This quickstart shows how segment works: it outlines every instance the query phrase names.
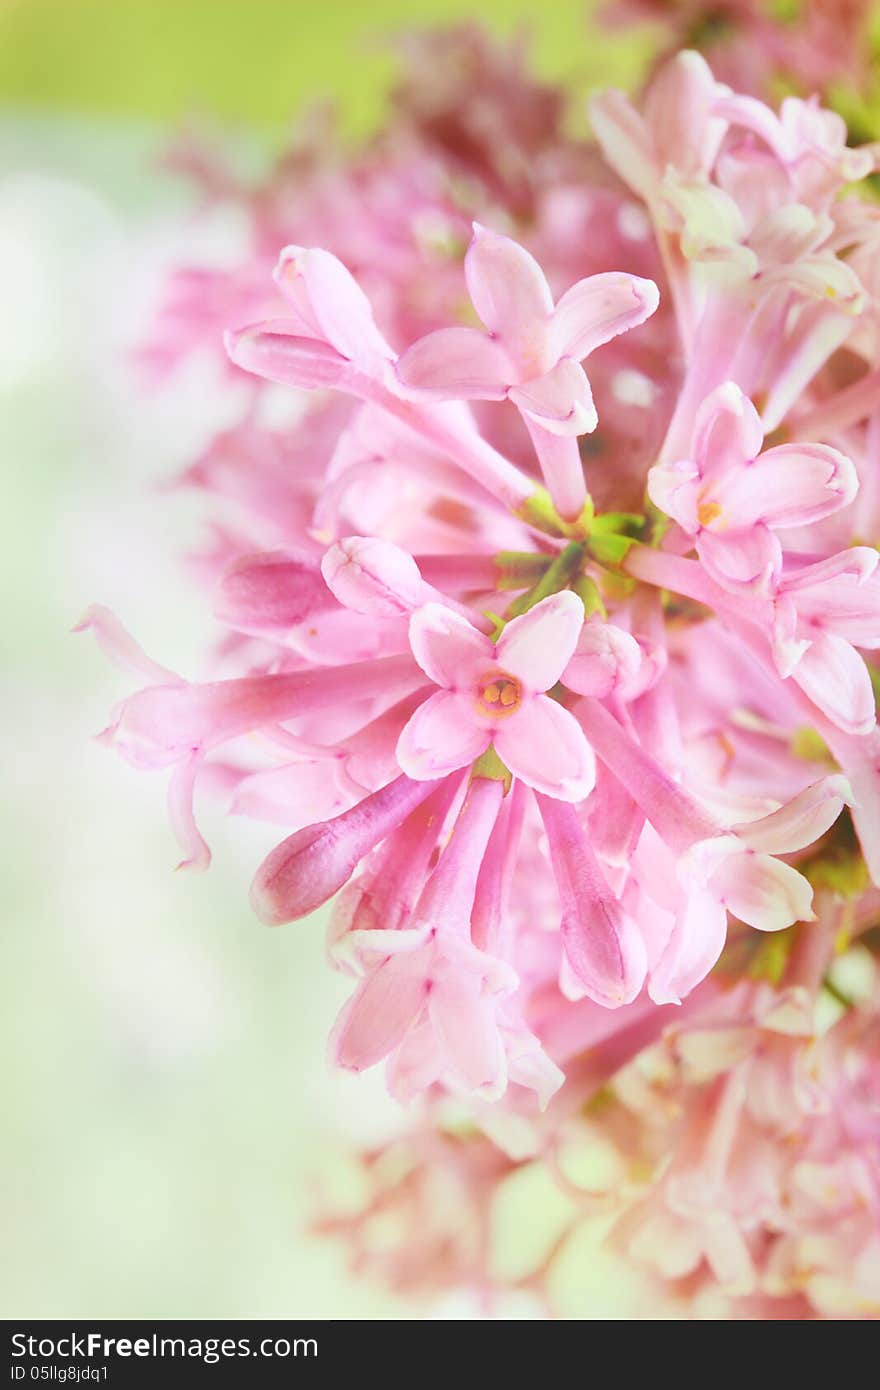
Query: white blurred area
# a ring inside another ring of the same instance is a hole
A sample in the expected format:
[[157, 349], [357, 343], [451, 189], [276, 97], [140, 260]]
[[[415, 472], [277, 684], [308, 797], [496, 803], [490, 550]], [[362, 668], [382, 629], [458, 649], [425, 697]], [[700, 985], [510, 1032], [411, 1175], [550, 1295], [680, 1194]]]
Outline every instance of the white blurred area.
[[109, 603], [155, 658], [190, 675], [209, 638], [207, 607], [183, 572], [179, 556], [199, 536], [197, 500], [162, 489], [230, 403], [209, 376], [192, 374], [167, 396], [145, 396], [129, 368], [128, 345], [166, 264], [191, 237], [206, 256], [230, 254], [235, 228], [192, 226], [187, 191], [154, 163], [163, 139], [151, 130], [73, 119], [6, 117], [0, 123], [0, 412], [4, 476], [3, 769], [2, 813], [4, 1178], [0, 1210], [6, 1253], [0, 1276], [0, 1316], [11, 1317], [379, 1317], [412, 1315], [379, 1290], [347, 1279], [341, 1249], [306, 1235], [316, 1176], [325, 1170], [343, 1135], [370, 1139], [397, 1121], [378, 1076], [356, 1079], [329, 1073], [324, 1041], [346, 987], [324, 964], [322, 922], [268, 931], [249, 914], [246, 887], [267, 842], [240, 823], [206, 818], [216, 863], [208, 875], [174, 874], [178, 853], [165, 820], [163, 774], [139, 774], [91, 740], [132, 681], [109, 665], [90, 636], [69, 632], [89, 602]]

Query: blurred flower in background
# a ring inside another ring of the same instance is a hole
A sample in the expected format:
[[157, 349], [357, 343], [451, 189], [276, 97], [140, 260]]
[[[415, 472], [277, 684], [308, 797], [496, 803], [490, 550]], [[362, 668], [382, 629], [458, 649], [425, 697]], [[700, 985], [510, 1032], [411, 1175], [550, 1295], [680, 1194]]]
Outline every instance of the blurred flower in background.
[[[13, 1222], [22, 1256], [8, 1310], [33, 1314], [684, 1317], [876, 1317], [878, 1302], [875, 899], [847, 810], [870, 864], [875, 851], [872, 727], [858, 670], [880, 627], [866, 541], [873, 541], [871, 201], [833, 203], [844, 183], [872, 173], [873, 153], [844, 151], [844, 125], [799, 102], [775, 118], [715, 79], [764, 98], [819, 89], [853, 119], [872, 102], [871, 7], [613, 6], [593, 18], [561, 5], [528, 43], [468, 25], [380, 38], [396, 7], [327, 7], [370, 55], [358, 96], [336, 110], [338, 32], [309, 22], [317, 63], [291, 62], [301, 110], [290, 137], [17, 110], [5, 119], [4, 274], [14, 330], [0, 362], [24, 514], [7, 552], [27, 602], [8, 635], [16, 668], [8, 727], [41, 731], [12, 745], [12, 946]], [[163, 833], [149, 788], [131, 776], [129, 797], [83, 736], [109, 684], [58, 635], [95, 596], [125, 617], [144, 649], [99, 605], [84, 622], [149, 688], [118, 707], [106, 736], [138, 767], [172, 768], [168, 809], [189, 866], [218, 858], [210, 876], [156, 880]], [[291, 7], [219, 6], [201, 95], [223, 118], [274, 120], [294, 103], [277, 74]], [[62, 6], [31, 4], [8, 16], [21, 60], [5, 76], [9, 98], [39, 95], [67, 23]], [[181, 83], [192, 7], [129, 5], [130, 26], [159, 40], [174, 116], [201, 104]], [[158, 116], [156, 94], [73, 73], [63, 98]], [[584, 95], [601, 85], [587, 53], [602, 31], [601, 86], [648, 73], [647, 126], [619, 93], [593, 103], [597, 146], [583, 124]], [[253, 889], [263, 919], [283, 922], [318, 908], [365, 862], [325, 920], [254, 935], [240, 885], [284, 828]], [[761, 298], [779, 355], [728, 356]], [[356, 1072], [387, 1057], [393, 1103], [379, 1077], [325, 1071], [321, 1037], [345, 996], [331, 1056]], [[240, 38], [259, 55], [260, 82], [223, 86]], [[778, 228], [760, 222], [751, 160], [774, 191]], [[682, 43], [710, 49], [716, 78], [695, 58], [662, 65]], [[474, 661], [472, 701], [440, 715]], [[821, 666], [817, 621], [841, 644]], [[325, 929], [338, 977], [319, 958]]]

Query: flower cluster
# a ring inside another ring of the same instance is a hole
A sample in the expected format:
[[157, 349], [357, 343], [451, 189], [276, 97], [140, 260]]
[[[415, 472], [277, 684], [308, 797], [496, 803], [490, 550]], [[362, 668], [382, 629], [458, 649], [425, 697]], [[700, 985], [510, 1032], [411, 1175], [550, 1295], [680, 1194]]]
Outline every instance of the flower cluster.
[[[484, 99], [496, 118], [468, 132], [453, 85], [404, 87], [400, 140], [378, 145], [348, 172], [299, 157], [251, 207], [257, 251], [237, 276], [179, 276], [148, 358], [168, 369], [224, 326], [231, 369], [249, 397], [241, 422], [215, 439], [188, 476], [227, 506], [209, 570], [235, 676], [193, 683], [151, 661], [105, 609], [84, 621], [147, 684], [121, 703], [104, 737], [137, 767], [170, 769], [170, 816], [191, 867], [211, 858], [193, 811], [194, 791], [217, 766], [236, 812], [284, 827], [253, 881], [252, 907], [271, 926], [303, 918], [330, 902], [329, 954], [353, 983], [330, 1040], [333, 1059], [355, 1072], [381, 1064], [398, 1099], [457, 1097], [490, 1135], [504, 1113], [529, 1122], [543, 1144], [618, 1076], [632, 1152], [653, 1175], [617, 1227], [622, 1248], [682, 1287], [717, 1286], [736, 1299], [795, 1300], [802, 1316], [869, 1315], [878, 1308], [877, 991], [818, 1039], [812, 1015], [834, 952], [871, 933], [880, 881], [880, 750], [870, 653], [880, 647], [878, 253], [880, 209], [850, 189], [874, 170], [873, 151], [848, 147], [843, 121], [813, 101], [787, 97], [779, 112], [718, 82], [700, 55], [686, 50], [658, 72], [639, 110], [617, 91], [598, 96], [590, 109], [600, 151], [563, 139], [558, 108], [543, 89], [517, 85], [517, 55], [493, 59]], [[295, 425], [266, 424], [265, 402], [281, 387], [294, 393]], [[480, 1183], [501, 1171], [480, 1140]], [[293, 234], [264, 280], [266, 247]], [[317, 228], [330, 246], [298, 244]], [[651, 1085], [626, 1079], [654, 1065]]]

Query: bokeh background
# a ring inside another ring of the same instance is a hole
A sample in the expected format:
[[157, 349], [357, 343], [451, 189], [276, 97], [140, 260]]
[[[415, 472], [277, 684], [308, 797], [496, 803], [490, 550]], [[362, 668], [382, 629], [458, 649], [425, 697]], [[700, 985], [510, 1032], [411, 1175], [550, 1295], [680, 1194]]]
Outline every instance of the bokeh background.
[[[320, 921], [267, 932], [249, 916], [245, 888], [265, 845], [245, 824], [207, 820], [216, 864], [207, 876], [176, 875], [160, 779], [133, 772], [90, 739], [130, 683], [70, 629], [90, 601], [110, 603], [156, 658], [189, 674], [209, 632], [207, 612], [183, 572], [179, 556], [199, 535], [198, 504], [164, 486], [223, 417], [223, 399], [196, 371], [149, 399], [131, 371], [130, 348], [166, 267], [185, 253], [220, 259], [235, 228], [194, 218], [191, 192], [160, 165], [160, 154], [185, 120], [217, 125], [245, 161], [264, 160], [313, 101], [333, 98], [353, 139], [375, 127], [394, 68], [381, 38], [407, 24], [451, 24], [474, 15], [470, 0], [11, 0], [0, 0], [0, 417], [4, 474], [2, 799], [3, 1017], [0, 1048], [5, 1126], [0, 1314], [9, 1317], [379, 1317], [469, 1315], [467, 1304], [413, 1307], [348, 1276], [342, 1249], [308, 1235], [317, 1175], [333, 1177], [343, 1139], [370, 1140], [399, 1123], [378, 1079], [332, 1076], [324, 1061], [325, 1036], [346, 988], [326, 969]], [[503, 33], [530, 22], [537, 71], [581, 87], [635, 79], [651, 42], [590, 39], [585, 0], [483, 0], [480, 19]], [[574, 1304], [586, 1318], [626, 1317], [628, 1291], [612, 1267], [594, 1256], [581, 1260]], [[526, 1243], [553, 1220], [552, 1197], [536, 1193]]]

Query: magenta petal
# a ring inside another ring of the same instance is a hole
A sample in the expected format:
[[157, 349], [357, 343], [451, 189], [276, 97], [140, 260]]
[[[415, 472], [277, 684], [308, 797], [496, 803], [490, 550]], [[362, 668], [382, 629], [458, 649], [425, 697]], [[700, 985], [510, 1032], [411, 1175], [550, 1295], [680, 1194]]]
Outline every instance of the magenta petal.
[[555, 348], [559, 355], [581, 361], [598, 347], [643, 322], [655, 312], [659, 302], [659, 292], [654, 282], [621, 272], [609, 272], [589, 277], [576, 283], [561, 297], [554, 313], [552, 333]]
[[499, 727], [494, 734], [495, 749], [510, 771], [528, 785], [547, 796], [568, 802], [580, 801], [589, 794], [595, 784], [595, 759], [591, 748], [576, 718], [558, 702], [544, 695], [536, 695], [527, 701], [519, 712]]
[[453, 690], [468, 690], [475, 684], [478, 677], [493, 662], [494, 650], [491, 641], [474, 627], [462, 616], [441, 604], [428, 602], [414, 613], [409, 624], [410, 643], [416, 660], [429, 678], [442, 687]]
[[574, 654], [584, 621], [583, 604], [578, 596], [567, 590], [549, 596], [521, 615], [511, 620], [504, 628], [495, 649], [498, 663], [503, 669], [519, 679], [529, 691], [545, 691], [557, 682]]
[[491, 729], [477, 721], [463, 698], [445, 690], [432, 696], [413, 713], [399, 736], [396, 753], [398, 763], [404, 773], [415, 780], [436, 779], [467, 765], [482, 754], [491, 742]]
[[477, 329], [466, 327], [453, 327], [432, 332], [420, 339], [402, 354], [396, 365], [396, 377], [404, 389], [421, 397], [440, 400], [457, 399], [480, 399], [503, 400], [516, 371], [502, 346]]

